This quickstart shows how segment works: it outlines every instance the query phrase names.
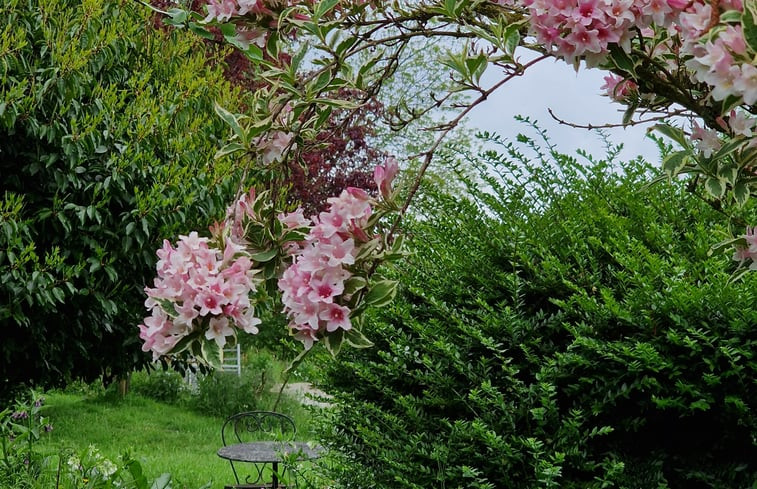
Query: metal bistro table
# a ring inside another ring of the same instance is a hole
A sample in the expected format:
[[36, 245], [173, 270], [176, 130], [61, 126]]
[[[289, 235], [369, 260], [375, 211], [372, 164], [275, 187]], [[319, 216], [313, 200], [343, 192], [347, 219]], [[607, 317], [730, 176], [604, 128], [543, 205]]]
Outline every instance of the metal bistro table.
[[[323, 449], [319, 446], [312, 447], [304, 442], [260, 441], [233, 444], [220, 448], [217, 453], [219, 457], [234, 462], [244, 462], [256, 464], [271, 464], [273, 469], [272, 483], [271, 488], [279, 488], [278, 473], [278, 464], [291, 454], [297, 454], [297, 460], [312, 460], [320, 457]], [[258, 472], [258, 478], [251, 484], [256, 484], [261, 481], [263, 474], [263, 468], [256, 468]], [[232, 463], [232, 469], [239, 485], [240, 482]]]

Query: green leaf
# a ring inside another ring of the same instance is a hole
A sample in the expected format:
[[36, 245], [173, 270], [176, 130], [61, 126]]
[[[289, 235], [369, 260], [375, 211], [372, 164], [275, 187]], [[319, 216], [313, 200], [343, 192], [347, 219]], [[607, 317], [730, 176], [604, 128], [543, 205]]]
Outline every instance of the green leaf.
[[314, 9], [313, 16], [315, 19], [319, 19], [334, 8], [339, 2], [339, 0], [323, 0], [316, 4]]
[[332, 333], [328, 333], [324, 336], [323, 341], [324, 345], [329, 352], [334, 358], [338, 354], [341, 348], [344, 338], [344, 330], [338, 329]]
[[676, 176], [684, 167], [688, 162], [690, 158], [689, 152], [684, 150], [685, 151], [680, 151], [669, 154], [663, 161], [662, 168], [671, 178]]
[[321, 73], [311, 88], [314, 94], [319, 95], [324, 88], [328, 86], [331, 80], [331, 72], [326, 71]]
[[738, 177], [738, 169], [735, 165], [731, 164], [727, 164], [719, 167], [717, 174], [718, 178], [728, 184], [733, 185]]
[[725, 248], [730, 248], [735, 246], [746, 247], [746, 240], [740, 236], [741, 237], [729, 238], [711, 246], [708, 251], [707, 256], [712, 256], [716, 252], [718, 252]]
[[300, 65], [303, 60], [309, 49], [308, 43], [303, 43], [300, 48], [292, 57], [290, 63], [290, 68], [293, 73], [296, 73]]
[[632, 58], [617, 44], [612, 44], [610, 48], [610, 54], [609, 58], [615, 67], [633, 77], [636, 77], [635, 64]]
[[466, 54], [458, 54], [448, 50], [446, 57], [441, 60], [442, 64], [453, 70], [461, 75], [465, 79], [470, 78], [470, 73], [467, 66], [466, 61]]
[[511, 56], [514, 56], [515, 50], [519, 46], [521, 38], [520, 32], [521, 24], [519, 23], [514, 23], [507, 26], [505, 30], [504, 37], [504, 43], [505, 53]]
[[56, 287], [52, 289], [52, 293], [56, 300], [61, 303], [64, 303], [65, 299], [65, 297], [62, 289]]
[[679, 144], [682, 148], [691, 149], [689, 139], [682, 129], [672, 126], [668, 124], [657, 124], [651, 127]]
[[353, 327], [344, 334], [344, 340], [350, 345], [358, 349], [369, 348], [375, 345], [363, 335], [361, 331]]
[[744, 205], [748, 200], [750, 196], [750, 191], [749, 187], [747, 183], [743, 181], [737, 181], [733, 186], [733, 196], [736, 203], [740, 207]]
[[143, 473], [142, 468], [140, 463], [136, 460], [131, 459], [125, 464], [137, 488], [146, 488], [148, 483], [147, 479]]
[[344, 288], [343, 295], [349, 295], [353, 294], [367, 285], [367, 280], [360, 276], [352, 276], [344, 282]]
[[236, 142], [232, 142], [227, 144], [218, 150], [214, 155], [214, 159], [218, 159], [223, 157], [240, 151], [244, 151], [246, 148], [244, 145]]
[[164, 19], [163, 21], [166, 25], [170, 25], [176, 27], [183, 27], [184, 23], [188, 20], [189, 14], [190, 13], [182, 9], [176, 8], [172, 8], [165, 12], [169, 17]]
[[753, 2], [748, 2], [744, 2], [744, 11], [741, 17], [741, 21], [744, 38], [753, 52], [757, 50], [757, 5]]
[[201, 349], [202, 357], [208, 365], [215, 369], [221, 368], [223, 361], [223, 352], [215, 340], [209, 340], [203, 339], [201, 342]]
[[466, 66], [472, 80], [478, 82], [484, 72], [488, 66], [488, 59], [485, 54], [481, 53], [474, 57], [469, 57], [465, 59]]
[[278, 250], [274, 249], [262, 251], [250, 255], [250, 258], [254, 261], [259, 262], [257, 263], [268, 262], [278, 255]]
[[390, 303], [396, 295], [398, 282], [390, 280], [381, 280], [371, 286], [364, 299], [365, 304], [376, 307], [381, 307]]
[[708, 193], [713, 197], [717, 199], [721, 199], [725, 192], [726, 188], [726, 184], [717, 178], [709, 177], [705, 182], [705, 188]]
[[222, 107], [218, 103], [214, 103], [214, 109], [221, 119], [229, 125], [232, 129], [235, 135], [242, 141], [246, 143], [246, 137], [245, 133], [241, 127], [239, 123], [238, 118], [233, 114]]
[[197, 334], [193, 334], [186, 336], [182, 337], [177, 343], [171, 350], [171, 353], [179, 353], [187, 349], [190, 345], [198, 336]]
[[710, 409], [710, 405], [707, 401], [703, 399], [700, 399], [696, 401], [691, 403], [690, 406], [691, 409], [698, 409], [703, 411], [707, 411]]
[[195, 22], [189, 22], [188, 25], [189, 30], [195, 34], [205, 39], [214, 39], [215, 37], [213, 33], [212, 33], [203, 26]]
[[340, 42], [336, 49], [336, 53], [341, 56], [357, 42], [358, 38], [357, 36], [347, 36], [347, 38]]
[[359, 249], [358, 253], [355, 259], [358, 262], [362, 260], [366, 259], [377, 249], [381, 242], [379, 238], [374, 238], [374, 239], [361, 245]]
[[634, 115], [636, 110], [639, 106], [638, 102], [635, 101], [630, 103], [623, 116], [622, 121], [623, 124], [626, 125], [630, 123]]
[[741, 12], [734, 10], [731, 10], [721, 13], [719, 19], [721, 23], [735, 23], [741, 21]]
[[725, 158], [729, 156], [746, 144], [748, 141], [742, 138], [734, 138], [724, 143], [712, 157], [713, 160], [720, 160]]
[[444, 7], [446, 15], [452, 18], [456, 17], [456, 0], [445, 0], [444, 3]]

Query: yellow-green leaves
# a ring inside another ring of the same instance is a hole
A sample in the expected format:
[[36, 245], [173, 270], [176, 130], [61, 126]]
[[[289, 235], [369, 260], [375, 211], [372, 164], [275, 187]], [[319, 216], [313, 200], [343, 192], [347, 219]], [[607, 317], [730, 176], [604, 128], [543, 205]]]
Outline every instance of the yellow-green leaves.
[[474, 54], [468, 54], [467, 49], [461, 53], [447, 52], [447, 56], [440, 61], [451, 69], [458, 75], [460, 80], [469, 87], [478, 86], [482, 75], [488, 66], [488, 59], [485, 53], [481, 52]]

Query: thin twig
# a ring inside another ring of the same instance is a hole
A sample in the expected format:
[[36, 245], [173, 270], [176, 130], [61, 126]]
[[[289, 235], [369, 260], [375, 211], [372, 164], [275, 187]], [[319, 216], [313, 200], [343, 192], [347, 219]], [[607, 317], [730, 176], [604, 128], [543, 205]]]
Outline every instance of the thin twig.
[[463, 110], [452, 120], [448, 123], [444, 125], [441, 133], [430, 148], [425, 152], [416, 156], [424, 156], [424, 161], [419, 170], [415, 180], [402, 207], [399, 215], [393, 224], [387, 235], [387, 240], [391, 240], [401, 220], [404, 216], [420, 186], [420, 183], [432, 160], [435, 153], [444, 139], [454, 127], [456, 127], [465, 116], [475, 107], [486, 100], [491, 94], [513, 78], [521, 75], [526, 69], [539, 62], [550, 57], [549, 55], [543, 55], [520, 66], [518, 70], [510, 74], [496, 83], [488, 89], [482, 91], [480, 96]]
[[548, 112], [555, 121], [562, 125], [566, 125], [573, 128], [586, 129], [591, 130], [634, 126], [642, 124], [664, 120], [671, 117], [685, 115], [687, 111], [686, 109], [681, 109], [650, 118], [639, 120], [631, 120], [625, 123], [586, 124], [580, 124], [567, 121], [556, 116], [551, 108], [547, 108]]

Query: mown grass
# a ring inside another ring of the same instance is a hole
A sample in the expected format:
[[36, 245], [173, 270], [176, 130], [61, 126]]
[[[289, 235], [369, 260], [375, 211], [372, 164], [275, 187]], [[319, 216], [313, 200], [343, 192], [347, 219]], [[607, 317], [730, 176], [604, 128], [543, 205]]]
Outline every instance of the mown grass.
[[211, 481], [213, 489], [223, 487], [224, 482], [230, 482], [232, 477], [228, 463], [215, 456], [220, 444], [220, 429], [223, 419], [198, 414], [181, 407], [161, 403], [133, 395], [120, 400], [98, 398], [90, 399], [76, 395], [50, 392], [47, 396], [48, 408], [46, 413], [54, 427], [52, 432], [43, 437], [40, 448], [50, 453], [64, 450], [78, 452], [92, 445], [96, 446], [104, 456], [113, 460], [127, 451], [142, 464], [144, 472], [152, 479], [166, 472], [172, 473], [175, 488], [196, 489]]
[[[88, 396], [80, 394], [53, 392], [47, 394], [47, 406], [45, 415], [55, 427], [52, 432], [42, 437], [39, 447], [43, 453], [80, 453], [92, 444], [106, 457], [114, 461], [126, 451], [140, 462], [146, 475], [153, 480], [165, 472], [172, 473], [173, 489], [197, 489], [209, 483], [212, 489], [219, 489], [234, 480], [228, 463], [215, 454], [221, 445], [220, 431], [224, 417], [201, 414], [189, 408], [186, 401], [173, 404], [160, 402], [132, 393], [123, 398], [113, 395]], [[309, 441], [308, 412], [293, 400], [286, 399], [278, 411], [293, 415], [298, 425], [298, 440]]]

